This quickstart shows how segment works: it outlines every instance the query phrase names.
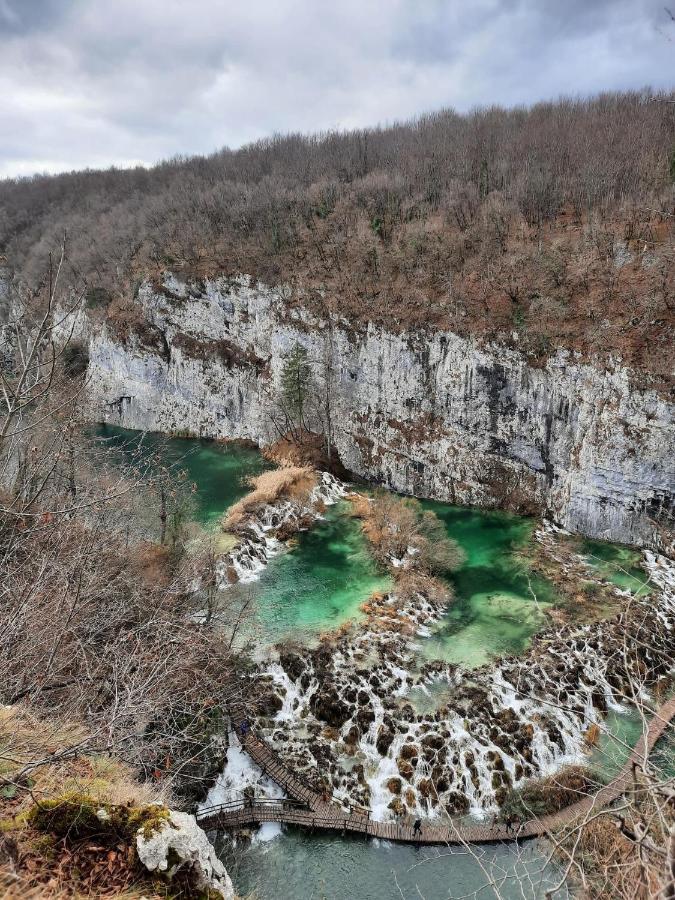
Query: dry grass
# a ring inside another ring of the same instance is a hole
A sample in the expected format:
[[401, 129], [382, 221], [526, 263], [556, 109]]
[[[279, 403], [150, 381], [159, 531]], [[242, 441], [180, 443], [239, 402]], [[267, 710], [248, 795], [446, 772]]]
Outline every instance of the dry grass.
[[316, 473], [308, 467], [290, 466], [266, 472], [252, 479], [252, 491], [230, 508], [222, 523], [223, 530], [235, 531], [243, 525], [250, 514], [263, 506], [273, 504], [282, 499], [292, 500], [301, 505], [306, 503], [312, 490], [317, 485]]
[[[562, 862], [567, 861], [567, 853], [573, 853], [584, 874], [585, 886], [581, 885], [578, 873], [572, 872], [572, 882], [577, 888], [575, 895], [585, 900], [652, 900], [667, 896], [664, 890], [665, 865], [660, 854], [641, 851], [638, 844], [626, 836], [617, 826], [617, 819], [608, 814], [592, 819], [583, 826], [580, 832], [577, 846], [575, 848], [576, 834], [567, 838], [557, 853]], [[657, 847], [665, 847], [667, 839], [659, 827], [651, 827], [649, 833]], [[629, 828], [636, 824], [629, 818]], [[640, 813], [638, 821], [643, 820]]]
[[[0, 897], [8, 900], [48, 898], [54, 900], [91, 894], [78, 892], [73, 879], [86, 876], [88, 869], [95, 870], [110, 884], [110, 891], [98, 887], [95, 896], [113, 897], [117, 900], [167, 896], [163, 889], [158, 893], [145, 881], [136, 888], [135, 883], [140, 876], [131, 858], [122, 857], [117, 851], [112, 870], [109, 874], [106, 867], [113, 862], [108, 848], [98, 847], [96, 841], [86, 841], [80, 847], [66, 841], [57, 841], [36, 830], [31, 823], [31, 814], [40, 803], [60, 797], [80, 795], [95, 798], [96, 802], [130, 808], [168, 802], [169, 798], [166, 791], [135, 779], [130, 768], [120, 761], [101, 755], [82, 755], [59, 760], [58, 753], [86, 738], [86, 730], [77, 724], [37, 718], [20, 706], [0, 708], [0, 788], [3, 793], [0, 809]], [[23, 766], [34, 760], [45, 760], [44, 764], [21, 775]]]
[[[109, 756], [84, 754], [59, 760], [58, 753], [85, 739], [86, 731], [81, 725], [45, 719], [38, 719], [21, 706], [0, 708], [0, 779], [16, 788], [16, 794], [11, 799], [12, 814], [16, 816], [32, 806], [35, 799], [48, 798], [68, 793], [87, 793], [112, 804], [167, 802], [169, 798], [168, 789], [137, 782], [128, 766]], [[26, 777], [17, 780], [17, 775], [28, 761], [46, 760], [44, 765], [31, 770]]]

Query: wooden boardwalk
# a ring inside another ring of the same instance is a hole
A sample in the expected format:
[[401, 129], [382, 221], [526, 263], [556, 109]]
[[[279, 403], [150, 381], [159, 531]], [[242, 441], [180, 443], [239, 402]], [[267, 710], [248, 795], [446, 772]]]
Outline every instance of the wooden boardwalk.
[[[451, 818], [437, 824], [424, 824], [420, 833], [415, 834], [410, 825], [393, 822], [384, 823], [371, 821], [365, 812], [347, 812], [335, 802], [327, 802], [298, 778], [278, 757], [267, 743], [250, 732], [240, 737], [243, 748], [267, 775], [284, 789], [292, 801], [245, 800], [203, 809], [197, 816], [200, 825], [208, 829], [234, 829], [267, 822], [276, 822], [343, 834], [352, 833], [391, 841], [420, 844], [443, 844], [486, 843], [539, 837], [605, 808], [624, 793], [632, 781], [633, 766], [644, 760], [675, 715], [675, 697], [659, 708], [622, 769], [614, 779], [595, 794], [584, 798], [557, 813], [533, 819], [512, 830], [503, 825], [455, 823]], [[245, 718], [243, 708], [233, 704], [231, 711], [235, 722], [243, 722]]]

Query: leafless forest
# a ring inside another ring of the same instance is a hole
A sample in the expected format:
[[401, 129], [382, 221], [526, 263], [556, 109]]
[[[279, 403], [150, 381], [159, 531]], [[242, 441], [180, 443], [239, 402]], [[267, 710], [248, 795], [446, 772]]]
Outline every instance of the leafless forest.
[[291, 302], [316, 303], [346, 317], [355, 327], [362, 320], [381, 321], [394, 328], [428, 325], [511, 340], [516, 332], [520, 346], [536, 361], [558, 346], [616, 353], [636, 369], [664, 378], [670, 369], [674, 286], [673, 244], [675, 156], [675, 105], [671, 97], [646, 91], [535, 105], [530, 109], [487, 109], [463, 116], [447, 110], [407, 124], [353, 132], [271, 138], [236, 151], [224, 150], [208, 157], [176, 158], [149, 169], [90, 171], [0, 183], [0, 251], [25, 283], [35, 285], [43, 273], [46, 254], [68, 232], [69, 277], [86, 288], [88, 304], [123, 327], [138, 279], [168, 269], [193, 277], [247, 273], [269, 284], [288, 283], [293, 289]]
[[[39, 720], [34, 747], [3, 746], [0, 756], [0, 779], [8, 773], [15, 788], [25, 790], [37, 769], [87, 753], [112, 754], [152, 780], [167, 776], [181, 794], [200, 793], [204, 766], [220, 766], [222, 749], [204, 738], [223, 717], [238, 613], [227, 623], [226, 607], [221, 610], [218, 636], [212, 627], [200, 627], [204, 606], [191, 587], [197, 577], [207, 585], [212, 574], [212, 554], [207, 542], [186, 553], [187, 532], [191, 489], [180, 466], [164, 467], [141, 455], [124, 465], [111, 447], [96, 438], [81, 416], [84, 373], [74, 370], [67, 329], [82, 298], [62, 293], [60, 282], [64, 254], [48, 275], [52, 288], [38, 308], [17, 298], [2, 337], [12, 353], [0, 375], [3, 411], [0, 420], [0, 565], [2, 571], [0, 641], [1, 702], [9, 709], [25, 709]], [[57, 736], [65, 723], [82, 725], [82, 733], [65, 740]]]

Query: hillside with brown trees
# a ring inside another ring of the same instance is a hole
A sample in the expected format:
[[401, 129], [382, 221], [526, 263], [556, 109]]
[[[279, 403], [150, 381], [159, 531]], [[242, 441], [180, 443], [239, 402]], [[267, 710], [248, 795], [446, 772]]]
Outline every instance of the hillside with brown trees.
[[276, 137], [233, 151], [225, 149], [208, 157], [177, 158], [148, 169], [89, 171], [0, 182], [0, 252], [18, 277], [35, 286], [44, 270], [46, 254], [68, 233], [70, 278], [86, 289], [89, 306], [101, 314], [121, 317], [140, 279], [168, 269], [187, 278], [247, 273], [267, 284], [291, 286], [289, 301], [331, 310], [355, 327], [371, 320], [395, 329], [433, 327], [507, 341], [523, 349], [534, 364], [560, 346], [581, 352], [584, 357], [618, 355], [648, 381], [663, 387], [671, 371], [675, 292], [675, 103], [672, 96], [643, 91], [506, 110], [494, 107], [462, 116], [448, 110], [392, 127], [322, 135]]

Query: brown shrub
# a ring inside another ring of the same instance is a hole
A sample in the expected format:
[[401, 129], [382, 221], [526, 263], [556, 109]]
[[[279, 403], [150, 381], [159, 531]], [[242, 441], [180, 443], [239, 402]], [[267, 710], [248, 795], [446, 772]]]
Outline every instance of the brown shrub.
[[442, 522], [432, 511], [424, 510], [419, 501], [409, 498], [402, 498], [386, 491], [377, 491], [372, 499], [351, 497], [354, 515], [363, 520], [363, 530], [371, 544], [373, 555], [381, 564], [391, 566], [393, 560], [403, 560], [405, 565], [393, 567], [393, 572], [399, 577], [404, 569], [430, 574], [446, 573], [461, 566], [464, 558], [463, 552], [456, 542], [449, 537]]
[[241, 527], [250, 514], [264, 505], [273, 504], [282, 498], [295, 501], [301, 505], [306, 503], [312, 490], [316, 484], [316, 476], [313, 470], [307, 467], [298, 467], [292, 466], [265, 472], [252, 479], [253, 490], [229, 509], [222, 523], [223, 530], [231, 531]]
[[586, 767], [577, 765], [564, 768], [555, 774], [547, 777], [529, 781], [523, 787], [510, 791], [502, 807], [502, 817], [506, 818], [511, 815], [516, 815], [523, 821], [557, 812], [577, 802], [589, 794], [595, 793], [600, 785], [599, 778]]

